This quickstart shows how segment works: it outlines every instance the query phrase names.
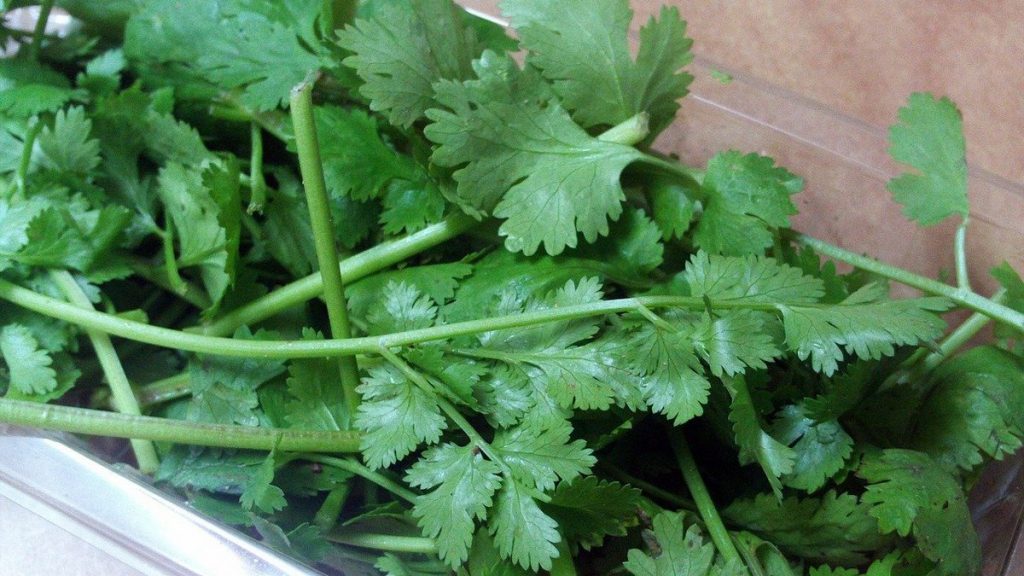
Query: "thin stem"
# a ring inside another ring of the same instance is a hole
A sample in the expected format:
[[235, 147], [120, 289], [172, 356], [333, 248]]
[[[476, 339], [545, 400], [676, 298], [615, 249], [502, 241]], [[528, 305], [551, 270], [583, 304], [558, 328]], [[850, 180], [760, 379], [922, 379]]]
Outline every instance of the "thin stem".
[[[290, 104], [300, 168], [309, 210], [315, 248], [324, 288], [324, 293], [332, 337], [342, 339], [350, 338], [351, 332], [343, 281], [338, 264], [339, 260], [334, 235], [330, 208], [319, 149], [312, 100], [313, 80], [309, 79], [292, 90]], [[359, 403], [359, 397], [356, 388], [359, 383], [358, 368], [354, 356], [343, 356], [338, 359], [341, 382], [347, 407], [350, 414], [354, 414]]]
[[717, 510], [697, 467], [683, 433], [680, 428], [674, 428], [670, 433], [671, 442], [677, 458], [680, 469], [711, 539], [727, 564], [734, 562], [742, 565], [742, 559], [731, 538]]
[[125, 438], [130, 438], [190, 445], [260, 450], [290, 452], [355, 453], [359, 451], [360, 434], [352, 431], [332, 432], [250, 427], [192, 422], [145, 416], [134, 416], [104, 411], [5, 399], [0, 399], [0, 422], [17, 425], [81, 434]]
[[[95, 330], [157, 346], [184, 351], [227, 356], [269, 359], [316, 358], [362, 354], [379, 354], [382, 349], [400, 347], [492, 331], [634, 311], [641, 305], [650, 308], [672, 307], [676, 308], [703, 309], [706, 302], [701, 298], [677, 296], [653, 296], [618, 299], [461, 322], [377, 336], [324, 340], [284, 340], [276, 341], [242, 340], [201, 335], [155, 326], [92, 310], [85, 310], [21, 287], [0, 278], [0, 298], [43, 315]], [[713, 305], [719, 309], [746, 309], [772, 311], [776, 309], [774, 305], [722, 300]]]
[[[184, 292], [175, 287], [175, 282], [169, 278], [167, 270], [164, 266], [156, 267], [152, 266], [139, 259], [132, 259], [128, 262], [135, 274], [169, 292], [195, 307], [201, 309], [206, 309], [210, 307], [211, 303], [208, 296], [202, 288], [179, 277], [184, 285]], [[171, 255], [173, 259], [173, 248]]]
[[263, 170], [263, 146], [262, 129], [259, 124], [253, 121], [250, 128], [251, 142], [250, 175], [249, 181], [250, 193], [250, 200], [247, 210], [248, 214], [262, 213], [267, 197], [267, 188]]
[[172, 292], [179, 295], [183, 295], [188, 293], [189, 288], [183, 279], [178, 268], [174, 246], [174, 226], [169, 214], [165, 222], [165, 229], [162, 235], [162, 244], [164, 260], [164, 267], [165, 277]]
[[955, 257], [957, 280], [957, 284], [961, 289], [971, 290], [967, 261], [966, 246], [966, 235], [969, 219], [965, 216], [959, 226], [956, 233], [955, 240]]
[[964, 307], [974, 310], [1024, 333], [1024, 314], [984, 297], [965, 288], [957, 288], [932, 279], [917, 275], [910, 272], [846, 250], [821, 240], [802, 234], [795, 234], [795, 241], [831, 258], [845, 262], [855, 267], [868, 271], [931, 294], [945, 297]]
[[[456, 214], [443, 221], [403, 238], [381, 244], [341, 261], [338, 266], [342, 276], [351, 282], [364, 278], [460, 235], [478, 223], [466, 214]], [[323, 289], [322, 275], [318, 272], [281, 287], [272, 292], [228, 313], [211, 323], [194, 329], [203, 334], [213, 336], [231, 335], [239, 326], [255, 324], [320, 295]]]
[[137, 387], [137, 395], [140, 403], [144, 408], [158, 405], [185, 397], [191, 392], [189, 372], [182, 373]]
[[[922, 372], [926, 373], [931, 371], [965, 345], [986, 326], [991, 322], [991, 318], [981, 313], [976, 312], [969, 317], [940, 342], [937, 350], [927, 352], [920, 360], [919, 368]], [[1001, 288], [991, 298], [992, 302], [1002, 303], [1007, 291]], [[928, 351], [922, 347], [921, 351]], [[915, 361], [912, 356], [910, 362]]]
[[39, 8], [39, 12], [34, 30], [31, 44], [29, 46], [29, 52], [30, 56], [34, 61], [39, 59], [42, 41], [45, 35], [45, 31], [52, 8], [54, 4], [54, 0], [42, 0]]
[[[140, 407], [115, 349], [108, 335], [94, 330], [87, 330], [86, 333], [94, 348], [111, 392], [113, 406], [119, 413], [136, 416], [141, 415]], [[65, 271], [52, 271], [50, 276], [71, 303], [84, 309], [92, 310], [93, 307], [87, 296], [69, 272]], [[153, 474], [158, 470], [160, 463], [153, 443], [145, 440], [132, 440], [131, 445], [141, 472], [145, 474]]]
[[30, 123], [27, 129], [23, 143], [22, 152], [16, 174], [17, 194], [16, 199], [24, 199], [27, 195], [27, 185], [28, 173], [31, 166], [31, 162], [32, 154], [36, 140], [43, 127], [43, 122], [38, 119], [36, 119]]
[[378, 472], [371, 470], [353, 458], [341, 458], [311, 454], [306, 454], [301, 456], [304, 459], [333, 467], [353, 473], [386, 490], [396, 496], [412, 504], [416, 502], [417, 494]]
[[327, 539], [333, 542], [345, 545], [391, 552], [434, 555], [438, 554], [437, 545], [433, 539], [421, 537], [363, 533], [355, 533], [348, 531], [335, 531], [326, 535]]

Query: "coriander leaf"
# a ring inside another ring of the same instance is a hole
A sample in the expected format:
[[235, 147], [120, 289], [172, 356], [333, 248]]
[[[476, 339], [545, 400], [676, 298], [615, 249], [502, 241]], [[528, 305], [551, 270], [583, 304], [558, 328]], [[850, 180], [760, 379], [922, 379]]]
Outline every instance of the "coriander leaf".
[[251, 484], [258, 470], [266, 460], [266, 456], [257, 452], [247, 451], [234, 452], [210, 449], [200, 450], [177, 444], [162, 457], [160, 468], [154, 478], [159, 482], [166, 482], [177, 488], [205, 491], [240, 496], [247, 485]]
[[[188, 409], [188, 419], [196, 421], [256, 426], [259, 422], [257, 388], [281, 374], [285, 370], [281, 360], [263, 360], [255, 358], [238, 358], [202, 355], [195, 358], [189, 365], [189, 381], [192, 392], [192, 400]], [[264, 340], [274, 338], [273, 333], [262, 331], [253, 334], [244, 326], [235, 332], [234, 338]]]
[[395, 180], [390, 183], [382, 200], [383, 210], [380, 216], [383, 231], [387, 234], [412, 233], [422, 229], [429, 224], [439, 221], [443, 216], [446, 206], [446, 200], [435, 183], [425, 180], [412, 182], [403, 180]]
[[583, 440], [570, 440], [572, 428], [568, 421], [562, 420], [541, 425], [526, 421], [514, 428], [498, 430], [491, 445], [506, 464], [510, 467], [517, 482], [544, 491], [553, 489], [557, 480], [569, 481], [581, 475], [589, 473], [596, 460], [591, 451]]
[[426, 537], [435, 539], [441, 559], [455, 569], [467, 559], [475, 530], [475, 521], [485, 519], [495, 493], [501, 485], [500, 469], [497, 464], [485, 459], [475, 447], [443, 444], [424, 453], [423, 457], [410, 468], [404, 480], [413, 487], [431, 491], [417, 497], [412, 513]]
[[856, 475], [869, 482], [861, 501], [872, 506], [871, 515], [878, 519], [880, 529], [885, 533], [895, 532], [904, 537], [913, 533], [918, 547], [925, 556], [936, 563], [936, 573], [949, 576], [979, 573], [981, 563], [981, 551], [977, 535], [973, 529], [965, 496], [957, 479], [946, 472], [926, 454], [910, 450], [887, 449], [878, 454], [866, 457]]
[[285, 405], [286, 414], [285, 419], [290, 426], [306, 430], [349, 430], [349, 418], [337, 369], [337, 363], [331, 359], [323, 359], [294, 360], [290, 363], [287, 384], [288, 391], [294, 399]]
[[893, 539], [880, 534], [877, 520], [869, 514], [870, 507], [859, 502], [856, 496], [828, 491], [820, 496], [803, 498], [789, 497], [780, 500], [772, 495], [761, 494], [753, 498], [734, 500], [722, 513], [727, 520], [774, 543], [787, 554], [813, 561], [847, 564], [863, 564], [877, 551]]
[[[320, 54], [311, 52], [309, 43], [301, 42], [295, 31], [302, 28], [294, 18], [281, 20], [285, 13], [279, 10], [272, 12], [260, 9], [273, 3], [249, 3], [243, 8], [240, 2], [207, 0], [184, 0], [174, 4], [158, 1], [149, 1], [130, 18], [125, 33], [125, 53], [132, 61], [181, 64], [226, 89], [242, 89], [240, 100], [243, 104], [257, 110], [270, 110], [287, 103], [291, 88], [305, 80], [309, 73], [318, 69], [322, 63]], [[315, 12], [320, 4], [310, 1], [303, 2], [303, 13]]]
[[815, 304], [824, 294], [823, 283], [819, 279], [804, 275], [801, 270], [794, 268], [770, 258], [751, 255], [738, 257], [710, 255], [702, 250], [693, 256], [682, 274], [682, 278], [689, 287], [692, 296], [709, 298], [713, 301], [736, 301], [771, 304], [779, 303], [794, 304]]
[[633, 349], [631, 355], [642, 376], [639, 385], [645, 401], [652, 411], [662, 414], [673, 421], [675, 425], [680, 425], [703, 413], [703, 407], [708, 399], [711, 385], [705, 376], [703, 368], [694, 352], [691, 335], [685, 331], [669, 332], [646, 322], [631, 338]]
[[385, 113], [393, 124], [407, 128], [421, 118], [434, 102], [434, 83], [443, 79], [458, 80], [471, 76], [470, 63], [477, 54], [475, 35], [463, 22], [460, 8], [450, 0], [422, 0], [414, 2], [385, 5], [371, 20], [359, 19], [338, 34], [339, 45], [354, 54], [342, 60], [344, 64], [354, 69], [365, 83], [360, 89], [361, 94], [370, 99], [370, 109]]
[[58, 386], [57, 374], [51, 366], [53, 361], [49, 353], [41, 348], [29, 329], [19, 324], [9, 324], [0, 331], [0, 353], [7, 365], [11, 388], [26, 395], [35, 395], [44, 394], [55, 390]]
[[32, 59], [22, 58], [5, 58], [0, 61], [0, 115], [12, 118], [27, 119], [44, 112], [55, 111], [77, 96], [76, 91], [72, 90], [67, 79], [60, 73]]
[[275, 474], [275, 452], [271, 451], [250, 477], [246, 483], [240, 496], [240, 501], [243, 507], [248, 510], [257, 509], [265, 513], [270, 514], [282, 509], [287, 505], [283, 491], [278, 487], [272, 484]]
[[271, 256], [294, 276], [299, 277], [307, 275], [317, 269], [317, 259], [308, 209], [304, 197], [296, 196], [291, 188], [283, 186], [280, 191], [271, 194], [271, 200], [264, 208], [265, 221], [264, 230], [267, 240], [267, 248]]
[[424, 572], [407, 562], [397, 555], [390, 553], [386, 553], [374, 563], [374, 568], [382, 572], [387, 576], [434, 576], [435, 572]]
[[782, 485], [779, 478], [793, 472], [797, 454], [793, 449], [778, 441], [765, 431], [748, 385], [742, 376], [723, 380], [732, 398], [729, 414], [729, 419], [733, 424], [736, 441], [739, 448], [739, 458], [741, 463], [757, 462], [761, 467], [777, 498], [781, 498]]
[[779, 411], [772, 425], [771, 435], [782, 443], [791, 447], [795, 453], [793, 471], [782, 478], [783, 483], [787, 486], [811, 492], [817, 491], [831, 478], [845, 467], [847, 460], [853, 452], [853, 440], [837, 420], [816, 421], [808, 417], [803, 406], [789, 405]]
[[915, 415], [909, 447], [927, 453], [937, 462], [954, 473], [958, 468], [969, 471], [984, 463], [983, 455], [999, 460], [1021, 448], [1024, 437], [1024, 362], [1012, 354], [994, 347], [987, 346], [973, 349], [943, 362], [931, 376], [931, 390]]
[[529, 378], [521, 375], [521, 371], [510, 366], [498, 365], [487, 374], [482, 376], [475, 389], [480, 412], [486, 415], [489, 421], [496, 427], [511, 427], [520, 421], [528, 412], [536, 418], [564, 419], [563, 409], [552, 401], [546, 402], [535, 397]]
[[430, 297], [420, 292], [415, 286], [401, 282], [390, 281], [384, 288], [379, 300], [372, 305], [367, 313], [368, 332], [372, 335], [386, 334], [429, 327], [433, 325], [437, 317], [437, 307]]
[[494, 543], [501, 556], [526, 569], [533, 571], [540, 569], [549, 570], [553, 560], [558, 554], [555, 544], [561, 541], [556, 522], [539, 508], [527, 487], [515, 481], [506, 481], [499, 492], [489, 520], [489, 531], [494, 538]]
[[696, 205], [694, 199], [699, 196], [700, 185], [693, 181], [681, 181], [677, 178], [654, 177], [648, 187], [647, 192], [651, 210], [655, 221], [662, 233], [663, 240], [667, 241], [673, 238], [681, 238], [689, 229], [696, 212]]
[[198, 165], [206, 161], [211, 160], [215, 157], [207, 148], [197, 130], [188, 124], [174, 118], [171, 114], [157, 112], [151, 108], [146, 114], [145, 121], [144, 143], [147, 156], [160, 163], [175, 162], [187, 165]]
[[100, 143], [91, 137], [92, 123], [86, 116], [83, 108], [76, 107], [58, 111], [52, 127], [45, 127], [38, 136], [36, 143], [41, 153], [39, 164], [43, 167], [60, 173], [87, 174], [96, 168], [100, 162]]
[[398, 153], [384, 141], [374, 117], [356, 108], [346, 109], [333, 106], [322, 106], [314, 109], [326, 184], [332, 195], [346, 195], [357, 201], [380, 197], [393, 179], [414, 180], [420, 176], [420, 169], [410, 157]]
[[682, 514], [670, 512], [662, 512], [653, 518], [652, 533], [653, 539], [660, 553], [651, 556], [638, 549], [630, 549], [623, 567], [634, 576], [705, 576], [711, 573], [712, 564], [715, 554], [713, 545], [705, 542], [699, 529], [695, 524], [684, 530]]
[[695, 244], [709, 253], [737, 256], [760, 253], [772, 244], [771, 228], [789, 227], [789, 216], [798, 213], [789, 197], [802, 189], [803, 181], [784, 168], [775, 166], [773, 158], [753, 154], [744, 155], [736, 151], [718, 153], [708, 163], [702, 187], [704, 197], [703, 214], [697, 223], [693, 238]]
[[636, 511], [641, 499], [641, 493], [637, 489], [614, 482], [606, 482], [593, 476], [579, 477], [571, 482], [562, 482], [551, 495], [551, 500], [540, 505], [542, 510], [556, 521], [564, 538], [573, 545], [588, 550], [601, 544], [606, 536], [624, 536], [628, 528], [636, 523]]
[[434, 381], [439, 391], [458, 403], [477, 409], [479, 405], [474, 395], [474, 391], [479, 381], [488, 371], [483, 363], [446, 353], [441, 346], [425, 344], [409, 350], [406, 355], [406, 360]]
[[969, 208], [967, 194], [967, 167], [961, 113], [949, 98], [938, 99], [928, 93], [915, 93], [909, 97], [907, 105], [899, 110], [899, 123], [889, 128], [890, 153], [894, 160], [917, 169], [918, 173], [905, 173], [889, 181], [888, 187], [896, 201], [904, 206], [904, 216], [924, 226], [935, 225], [955, 213], [967, 218]]
[[782, 353], [776, 346], [770, 333], [766, 331], [768, 324], [774, 320], [769, 315], [751, 310], [730, 310], [715, 316], [704, 314], [701, 321], [696, 325], [692, 336], [695, 349], [708, 364], [714, 376], [741, 374], [748, 368], [761, 369]]
[[28, 201], [12, 203], [5, 199], [0, 199], [0, 272], [12, 265], [12, 259], [28, 242], [27, 230], [30, 224], [47, 206], [47, 202], [41, 199], [29, 199]]
[[531, 573], [515, 564], [511, 564], [503, 560], [492, 539], [485, 529], [480, 529], [473, 538], [473, 543], [468, 560], [465, 566], [469, 576], [529, 576]]
[[[1024, 312], [1024, 282], [1021, 278], [1020, 274], [1004, 261], [1000, 266], [993, 268], [990, 272], [1000, 285], [1006, 291], [1003, 301], [1005, 305], [1015, 310]], [[1019, 338], [1019, 331], [998, 322], [994, 329], [996, 337], [1014, 339]]]
[[868, 285], [855, 292], [837, 305], [824, 307], [810, 307], [781, 305], [787, 345], [802, 360], [810, 358], [815, 371], [830, 375], [836, 371], [846, 352], [862, 359], [878, 359], [894, 354], [896, 346], [917, 344], [935, 339], [943, 333], [946, 324], [935, 313], [948, 309], [950, 304], [942, 298], [922, 298], [903, 300], [885, 300], [877, 285]]
[[374, 469], [390, 466], [410, 453], [421, 443], [433, 444], [438, 441], [447, 424], [434, 397], [407, 380], [397, 369], [389, 365], [373, 367], [357, 389], [362, 398], [355, 420], [355, 426], [363, 432], [360, 448], [368, 465]]
[[639, 50], [635, 62], [630, 55], [628, 33], [633, 14], [625, 0], [505, 0], [501, 5], [502, 11], [517, 31], [522, 43], [529, 51], [529, 62], [539, 68], [550, 79], [565, 106], [582, 126], [616, 125], [641, 112], [650, 113], [655, 134], [670, 123], [679, 107], [677, 100], [686, 95], [693, 77], [680, 70], [692, 61], [692, 40], [686, 37], [686, 25], [676, 8], [664, 7], [658, 20], [652, 18], [640, 31]]
[[660, 240], [661, 234], [656, 224], [647, 217], [643, 210], [631, 209], [626, 211], [618, 221], [612, 224], [609, 235], [592, 244], [583, 245], [572, 254], [576, 256], [591, 259], [604, 265], [602, 272], [608, 276], [626, 283], [639, 281], [663, 263], [664, 247]]
[[27, 244], [17, 255], [17, 260], [28, 265], [46, 267], [66, 267], [84, 271], [88, 266], [90, 259], [89, 247], [79, 230], [75, 226], [69, 212], [55, 208], [47, 208], [35, 216], [26, 230]]
[[378, 300], [385, 286], [393, 283], [411, 285], [437, 303], [445, 303], [453, 297], [457, 288], [461, 286], [460, 280], [470, 275], [474, 269], [472, 265], [459, 262], [452, 263], [411, 266], [400, 269], [381, 272], [346, 286], [346, 296], [349, 309], [353, 318], [365, 318], [367, 312]]
[[438, 102], [447, 109], [430, 109], [426, 114], [432, 122], [425, 130], [427, 137], [438, 145], [431, 158], [436, 164], [457, 169], [454, 173], [459, 198], [477, 210], [490, 211], [504, 221], [498, 233], [506, 238], [505, 246], [511, 251], [532, 255], [542, 243], [547, 254], [558, 255], [567, 247], [576, 247], [579, 233], [590, 243], [609, 232], [608, 221], [618, 219], [625, 196], [619, 181], [622, 170], [642, 154], [632, 147], [598, 140], [581, 129], [558, 104], [552, 103], [545, 107], [524, 98], [496, 99], [494, 85], [510, 85], [522, 73], [512, 64], [513, 74], [495, 78], [500, 69], [479, 65], [477, 69], [480, 79], [460, 83], [445, 81], [436, 86]]

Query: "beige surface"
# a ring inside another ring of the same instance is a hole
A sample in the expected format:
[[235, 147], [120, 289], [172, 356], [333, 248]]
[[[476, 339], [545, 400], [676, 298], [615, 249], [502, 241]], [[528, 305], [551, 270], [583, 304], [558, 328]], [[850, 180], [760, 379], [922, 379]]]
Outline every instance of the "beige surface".
[[[678, 154], [686, 163], [701, 164], [718, 149], [735, 148], [769, 154], [807, 180], [807, 191], [797, 198], [802, 212], [795, 227], [848, 247], [931, 276], [950, 271], [953, 223], [922, 231], [905, 222], [885, 189], [885, 182], [899, 170], [887, 160], [885, 131], [910, 92], [925, 90], [952, 97], [962, 108], [973, 177], [971, 184], [972, 222], [969, 237], [972, 280], [987, 291], [994, 286], [986, 271], [1003, 260], [1024, 268], [1024, 162], [1024, 66], [1024, 3], [1011, 1], [977, 2], [890, 0], [863, 0], [859, 2], [820, 2], [809, 0], [766, 0], [759, 2], [672, 0], [687, 20], [699, 60], [735, 74], [739, 80], [724, 88], [698, 69], [692, 97], [685, 102], [676, 125], [657, 143], [661, 150]], [[664, 2], [633, 0], [635, 30]], [[464, 0], [464, 4], [494, 14], [498, 0]], [[838, 111], [840, 118], [821, 113], [823, 109]]]
[[59, 527], [41, 518], [8, 499], [0, 496], [0, 576], [141, 576], [141, 572], [136, 571]]

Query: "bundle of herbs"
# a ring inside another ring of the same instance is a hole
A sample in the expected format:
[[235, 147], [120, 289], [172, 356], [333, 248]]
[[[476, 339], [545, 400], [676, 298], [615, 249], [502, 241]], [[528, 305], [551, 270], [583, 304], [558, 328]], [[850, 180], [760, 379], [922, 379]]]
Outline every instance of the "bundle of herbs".
[[[983, 465], [1011, 454], [1024, 438], [1024, 283], [1009, 265], [992, 271], [1004, 289], [990, 299], [971, 290], [966, 276], [967, 172], [960, 113], [949, 99], [913, 94], [891, 130], [891, 154], [911, 169], [888, 184], [907, 217], [925, 226], [958, 217], [956, 286], [914, 274], [790, 230], [801, 179], [765, 156], [728, 149], [696, 169], [649, 149], [672, 120], [688, 90], [691, 41], [677, 9], [665, 8], [641, 28], [636, 54], [626, 38], [632, 15], [627, 0], [505, 0], [501, 6], [515, 33], [466, 13], [449, 0], [138, 0], [58, 2], [77, 19], [66, 35], [45, 33], [49, 1], [34, 31], [0, 30], [18, 52], [0, 63], [0, 351], [3, 361], [0, 421], [130, 440], [137, 467], [197, 507], [305, 560], [352, 573], [423, 574], [843, 575], [972, 575], [980, 571], [980, 551], [964, 496]], [[965, 343], [994, 319], [995, 342], [963, 352]], [[918, 289], [917, 299], [890, 299], [890, 281]], [[975, 313], [950, 332], [942, 316], [959, 308]]]

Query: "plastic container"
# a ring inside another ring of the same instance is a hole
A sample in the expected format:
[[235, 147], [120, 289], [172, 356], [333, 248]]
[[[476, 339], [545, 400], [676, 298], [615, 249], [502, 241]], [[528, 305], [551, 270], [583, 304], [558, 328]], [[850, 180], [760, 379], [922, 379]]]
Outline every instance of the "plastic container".
[[[793, 227], [929, 276], [952, 268], [953, 223], [922, 231], [904, 220], [885, 189], [885, 182], [900, 171], [888, 158], [885, 132], [776, 87], [736, 73], [727, 85], [711, 78], [711, 70], [730, 71], [700, 59], [690, 66], [696, 80], [675, 125], [660, 138], [655, 147], [693, 165], [702, 165], [714, 152], [731, 148], [771, 155], [782, 165], [805, 178], [807, 190], [796, 198], [801, 212]], [[236, 532], [203, 518], [123, 472], [55, 441], [52, 436], [30, 438], [33, 432], [0, 426], [0, 511], [4, 497], [111, 554], [111, 566], [126, 566], [151, 574], [315, 574]], [[1017, 576], [1024, 572], [1024, 454], [988, 467], [971, 492], [971, 505], [984, 547], [984, 576]], [[1024, 206], [1024, 189], [990, 174], [971, 169], [972, 220], [970, 242], [973, 280], [983, 290], [992, 285], [986, 270], [1005, 259], [1016, 267], [1024, 266], [1024, 227], [1006, 222], [1006, 208]], [[466, 1], [469, 6], [492, 12], [494, 1]], [[3, 542], [0, 538], [0, 563], [3, 567]]]

